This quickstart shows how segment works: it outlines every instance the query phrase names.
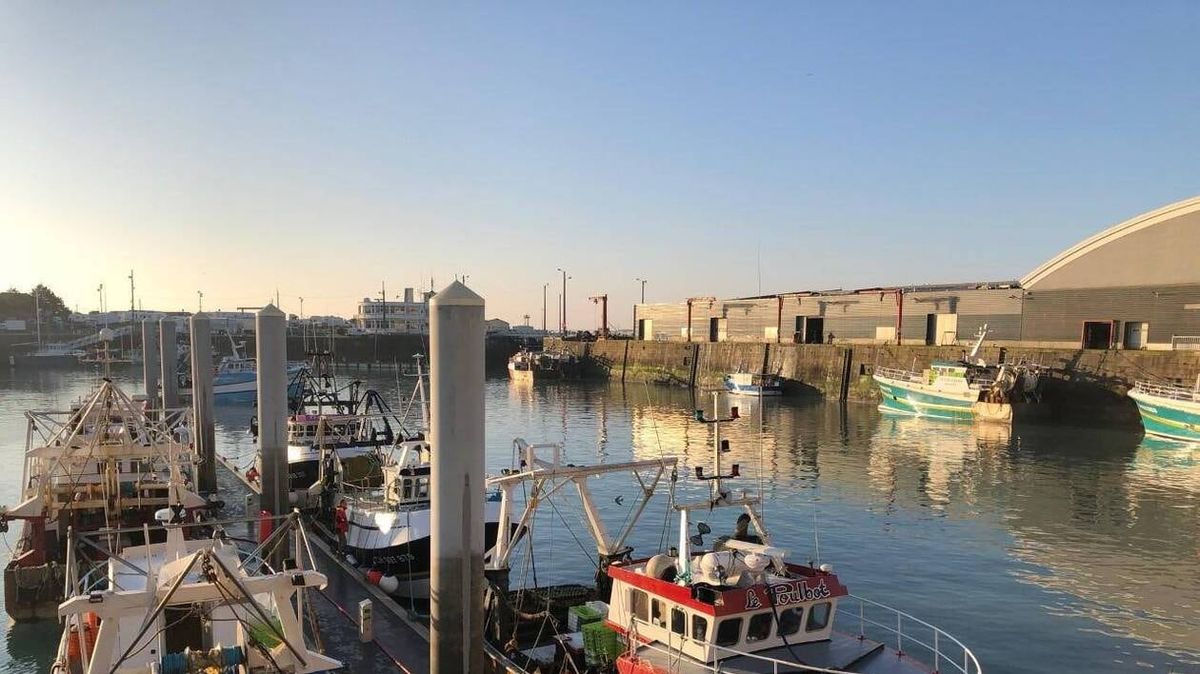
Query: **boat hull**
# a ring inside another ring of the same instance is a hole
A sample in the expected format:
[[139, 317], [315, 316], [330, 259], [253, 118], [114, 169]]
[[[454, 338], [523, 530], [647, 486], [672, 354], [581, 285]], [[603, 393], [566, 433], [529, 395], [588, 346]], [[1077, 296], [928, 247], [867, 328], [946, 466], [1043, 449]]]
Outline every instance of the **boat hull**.
[[1136, 402], [1145, 433], [1154, 436], [1184, 442], [1200, 443], [1200, 404], [1192, 402], [1167, 398], [1132, 390], [1128, 395]]
[[943, 395], [933, 391], [919, 388], [910, 383], [882, 377], [875, 375], [875, 380], [880, 389], [882, 398], [879, 409], [885, 413], [951, 420], [973, 420], [973, 406], [976, 401], [967, 397]]
[[65, 566], [61, 564], [46, 563], [33, 566], [21, 566], [14, 560], [5, 567], [3, 582], [6, 613], [16, 622], [27, 622], [57, 619], [57, 607], [63, 598], [64, 574]]

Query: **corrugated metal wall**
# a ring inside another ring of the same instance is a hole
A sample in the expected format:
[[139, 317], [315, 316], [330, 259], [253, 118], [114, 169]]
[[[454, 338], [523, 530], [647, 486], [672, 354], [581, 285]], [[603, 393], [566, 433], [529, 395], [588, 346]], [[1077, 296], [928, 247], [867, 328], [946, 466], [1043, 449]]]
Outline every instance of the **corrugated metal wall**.
[[[792, 342], [798, 315], [824, 318], [823, 335], [834, 334], [836, 340], [871, 340], [876, 338], [876, 327], [894, 327], [896, 314], [896, 303], [893, 295], [865, 292], [824, 294], [817, 296], [784, 296], [781, 316], [779, 300], [774, 297], [760, 299], [697, 301], [692, 306], [692, 341], [709, 341], [711, 318], [724, 318], [727, 341], [774, 341], [774, 330], [779, 327], [781, 341]], [[1021, 321], [1020, 290], [1004, 288], [921, 291], [906, 293], [903, 332], [906, 340], [925, 340], [927, 314], [958, 314], [958, 340], [968, 340], [974, 336], [981, 325], [988, 323], [992, 340], [1015, 340], [1020, 337]], [[687, 306], [685, 302], [677, 304], [658, 304], [640, 305], [637, 311], [638, 319], [651, 319], [655, 340], [683, 340], [687, 317]]]
[[[1173, 336], [1200, 336], [1200, 285], [1159, 287], [1132, 287], [1068, 290], [1027, 291], [1024, 305], [1021, 340], [1031, 342], [1080, 342], [1084, 321], [1149, 322], [1149, 343], [1169, 344]], [[1123, 330], [1118, 327], [1117, 341], [1123, 338]], [[1188, 310], [1188, 304], [1197, 307]]]

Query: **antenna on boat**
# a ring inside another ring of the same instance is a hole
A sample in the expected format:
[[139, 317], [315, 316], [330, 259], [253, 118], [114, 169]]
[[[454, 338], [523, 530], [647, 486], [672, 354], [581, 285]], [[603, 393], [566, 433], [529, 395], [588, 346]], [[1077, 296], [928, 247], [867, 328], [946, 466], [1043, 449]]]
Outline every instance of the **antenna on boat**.
[[988, 324], [984, 323], [978, 332], [976, 341], [968, 356], [968, 361], [981, 366], [986, 364], [983, 360], [978, 358], [977, 356], [988, 333]]

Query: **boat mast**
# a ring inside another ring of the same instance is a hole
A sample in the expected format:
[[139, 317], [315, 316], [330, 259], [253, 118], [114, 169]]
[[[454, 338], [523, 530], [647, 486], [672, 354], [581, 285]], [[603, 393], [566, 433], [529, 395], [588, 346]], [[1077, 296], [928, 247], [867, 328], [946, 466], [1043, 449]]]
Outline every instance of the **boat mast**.
[[985, 365], [985, 363], [978, 359], [977, 356], [988, 333], [988, 325], [985, 323], [980, 329], [977, 335], [977, 339], [973, 347], [968, 356], [968, 361], [978, 365]]

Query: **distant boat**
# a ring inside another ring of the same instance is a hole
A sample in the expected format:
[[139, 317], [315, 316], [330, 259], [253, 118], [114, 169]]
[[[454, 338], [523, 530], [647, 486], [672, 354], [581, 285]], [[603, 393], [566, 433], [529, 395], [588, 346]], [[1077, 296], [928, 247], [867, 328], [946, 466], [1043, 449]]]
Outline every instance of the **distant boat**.
[[510, 378], [515, 381], [534, 381], [540, 379], [559, 379], [575, 376], [578, 372], [579, 360], [574, 354], [564, 351], [527, 351], [523, 350], [510, 358], [507, 366]]
[[1136, 402], [1145, 432], [1150, 435], [1187, 442], [1200, 442], [1200, 377], [1197, 386], [1190, 388], [1174, 385], [1165, 385], [1139, 381], [1127, 395]]
[[923, 371], [876, 367], [873, 377], [881, 392], [880, 411], [890, 413], [949, 420], [977, 420], [1011, 424], [1018, 408], [1025, 414], [1028, 409], [1040, 402], [1039, 386], [1040, 376], [1035, 368], [1023, 365], [989, 365], [977, 356], [987, 332], [986, 324], [981, 330], [969, 357], [960, 361], [935, 361]]
[[[235, 398], [253, 398], [257, 392], [257, 359], [244, 357], [237, 343], [230, 337], [233, 355], [223, 357], [217, 367], [213, 381], [213, 396], [223, 397], [226, 401]], [[295, 399], [301, 395], [300, 374], [308, 368], [304, 362], [289, 362], [287, 366], [288, 396]]]
[[762, 397], [767, 396], [779, 396], [783, 394], [782, 379], [778, 374], [763, 373], [765, 374], [743, 372], [729, 373], [724, 378], [724, 386], [730, 394]]
[[81, 358], [87, 354], [82, 350], [69, 344], [45, 344], [32, 352], [24, 354], [16, 354], [12, 356], [12, 364], [19, 366], [69, 366], [78, 364]]

